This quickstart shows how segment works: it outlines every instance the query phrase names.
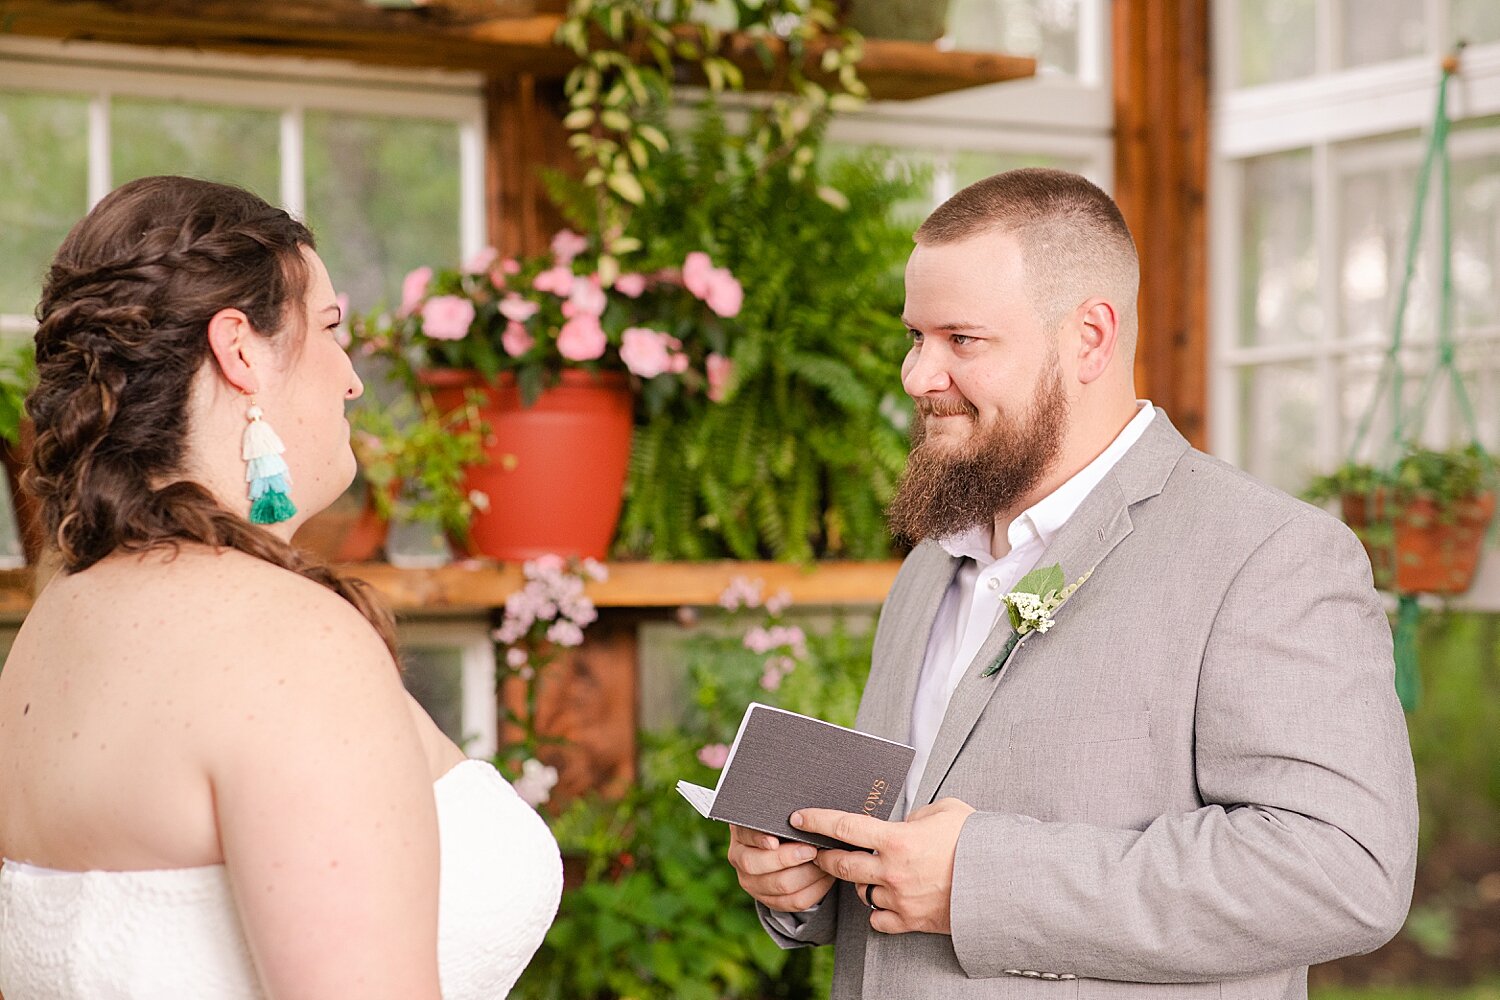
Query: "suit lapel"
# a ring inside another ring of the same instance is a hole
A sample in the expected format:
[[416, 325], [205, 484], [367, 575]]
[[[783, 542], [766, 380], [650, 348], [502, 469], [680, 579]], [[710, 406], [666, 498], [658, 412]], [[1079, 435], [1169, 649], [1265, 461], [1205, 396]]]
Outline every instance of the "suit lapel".
[[[1064, 525], [1039, 561], [1037, 566], [1059, 565], [1068, 584], [1098, 566], [1133, 529], [1128, 506], [1160, 492], [1173, 467], [1189, 446], [1160, 410], [1140, 439], [1089, 495]], [[1019, 658], [1025, 656], [1031, 643], [1046, 643], [1047, 635], [1031, 632], [1016, 641], [1007, 616], [1001, 614], [994, 629], [964, 673], [951, 698], [911, 806], [913, 810], [930, 802], [1008, 669]], [[1056, 612], [1056, 628], [1069, 628], [1071, 600]], [[921, 633], [923, 651], [936, 611], [936, 604]], [[1004, 656], [1000, 669], [983, 677], [997, 658]], [[904, 703], [909, 714], [911, 694]], [[1086, 583], [1075, 598], [1088, 588]]]
[[892, 595], [882, 613], [882, 620], [893, 632], [888, 653], [880, 658], [877, 674], [873, 674], [864, 696], [857, 725], [863, 732], [906, 743], [910, 736], [911, 709], [919, 676], [925, 659], [928, 639], [940, 605], [959, 563], [959, 559], [950, 555], [935, 542], [925, 542], [912, 553], [911, 582]]

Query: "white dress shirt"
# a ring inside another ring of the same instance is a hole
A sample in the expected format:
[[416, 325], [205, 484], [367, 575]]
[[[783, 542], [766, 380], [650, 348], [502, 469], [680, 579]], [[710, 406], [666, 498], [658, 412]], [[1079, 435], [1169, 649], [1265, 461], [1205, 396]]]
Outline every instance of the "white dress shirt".
[[[1046, 497], [1018, 515], [1008, 528], [1009, 552], [998, 560], [991, 555], [993, 524], [982, 525], [964, 533], [938, 540], [950, 555], [963, 559], [943, 598], [930, 633], [914, 702], [908, 742], [917, 750], [904, 788], [903, 807], [892, 815], [904, 816], [918, 787], [952, 695], [1003, 611], [1003, 600], [1025, 574], [1036, 568], [1055, 536], [1097, 484], [1143, 434], [1156, 412], [1149, 401], [1139, 401], [1136, 415], [1098, 457]], [[1079, 567], [1073, 579], [1089, 568]]]

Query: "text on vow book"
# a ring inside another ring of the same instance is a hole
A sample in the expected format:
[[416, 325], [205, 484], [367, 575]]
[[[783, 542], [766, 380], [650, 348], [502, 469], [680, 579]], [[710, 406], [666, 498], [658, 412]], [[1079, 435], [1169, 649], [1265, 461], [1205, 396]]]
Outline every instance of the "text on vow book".
[[900, 794], [915, 751], [909, 746], [803, 715], [753, 702], [747, 709], [714, 790], [679, 780], [676, 788], [703, 816], [823, 848], [859, 849], [832, 838], [795, 829], [789, 823], [790, 814], [801, 808], [831, 808], [888, 820]]

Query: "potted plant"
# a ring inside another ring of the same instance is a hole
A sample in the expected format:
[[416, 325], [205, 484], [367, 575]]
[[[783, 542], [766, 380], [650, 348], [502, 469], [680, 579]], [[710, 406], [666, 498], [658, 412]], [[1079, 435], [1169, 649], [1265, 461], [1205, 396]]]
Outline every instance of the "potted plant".
[[1377, 587], [1405, 594], [1422, 593], [1449, 595], [1465, 592], [1472, 582], [1484, 536], [1496, 505], [1492, 481], [1498, 465], [1476, 444], [1440, 451], [1409, 445], [1391, 471], [1365, 464], [1347, 463], [1332, 474], [1316, 478], [1303, 496], [1312, 502], [1339, 501], [1343, 518], [1361, 539], [1371, 560]]
[[31, 443], [31, 425], [26, 416], [24, 403], [35, 382], [35, 346], [28, 340], [0, 350], [0, 455], [4, 461], [17, 530], [28, 563], [35, 563], [41, 546], [39, 515], [35, 502], [20, 486], [20, 474], [27, 462]]
[[406, 277], [400, 309], [357, 322], [352, 335], [363, 351], [388, 358], [400, 380], [430, 393], [441, 413], [458, 410], [469, 392], [480, 397], [470, 412], [485, 425], [485, 462], [468, 466], [464, 492], [487, 495], [490, 507], [475, 512], [470, 533], [475, 552], [501, 560], [523, 560], [550, 553], [603, 559], [614, 534], [627, 469], [637, 392], [647, 409], [658, 408], [681, 392], [716, 395], [714, 372], [727, 351], [744, 292], [732, 275], [701, 252], [687, 254], [678, 267], [647, 273], [613, 273], [600, 267], [587, 238], [565, 230], [552, 241], [552, 253], [527, 260], [503, 259], [488, 249], [460, 268], [438, 271], [422, 267]]
[[[388, 525], [408, 525], [437, 539], [427, 549], [445, 551], [444, 537], [465, 544], [474, 512], [488, 507], [488, 498], [467, 488], [468, 468], [483, 461], [483, 429], [475, 415], [475, 401], [468, 400], [454, 410], [442, 412], [426, 392], [413, 397], [401, 396], [390, 406], [367, 404], [353, 412], [351, 442], [368, 488], [369, 508], [362, 528], [373, 540], [372, 554], [386, 541]], [[387, 557], [398, 566], [402, 560], [387, 544]]]

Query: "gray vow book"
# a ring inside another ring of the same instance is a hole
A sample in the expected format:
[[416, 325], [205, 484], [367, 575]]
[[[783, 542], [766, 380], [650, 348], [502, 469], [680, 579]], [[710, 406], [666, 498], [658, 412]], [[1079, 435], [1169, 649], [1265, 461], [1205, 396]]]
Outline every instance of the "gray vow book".
[[714, 790], [679, 780], [677, 790], [704, 816], [823, 848], [862, 849], [825, 836], [797, 830], [788, 823], [791, 813], [802, 808], [828, 808], [863, 814], [887, 821], [900, 795], [915, 752], [912, 747], [803, 715], [753, 702], [747, 710]]

